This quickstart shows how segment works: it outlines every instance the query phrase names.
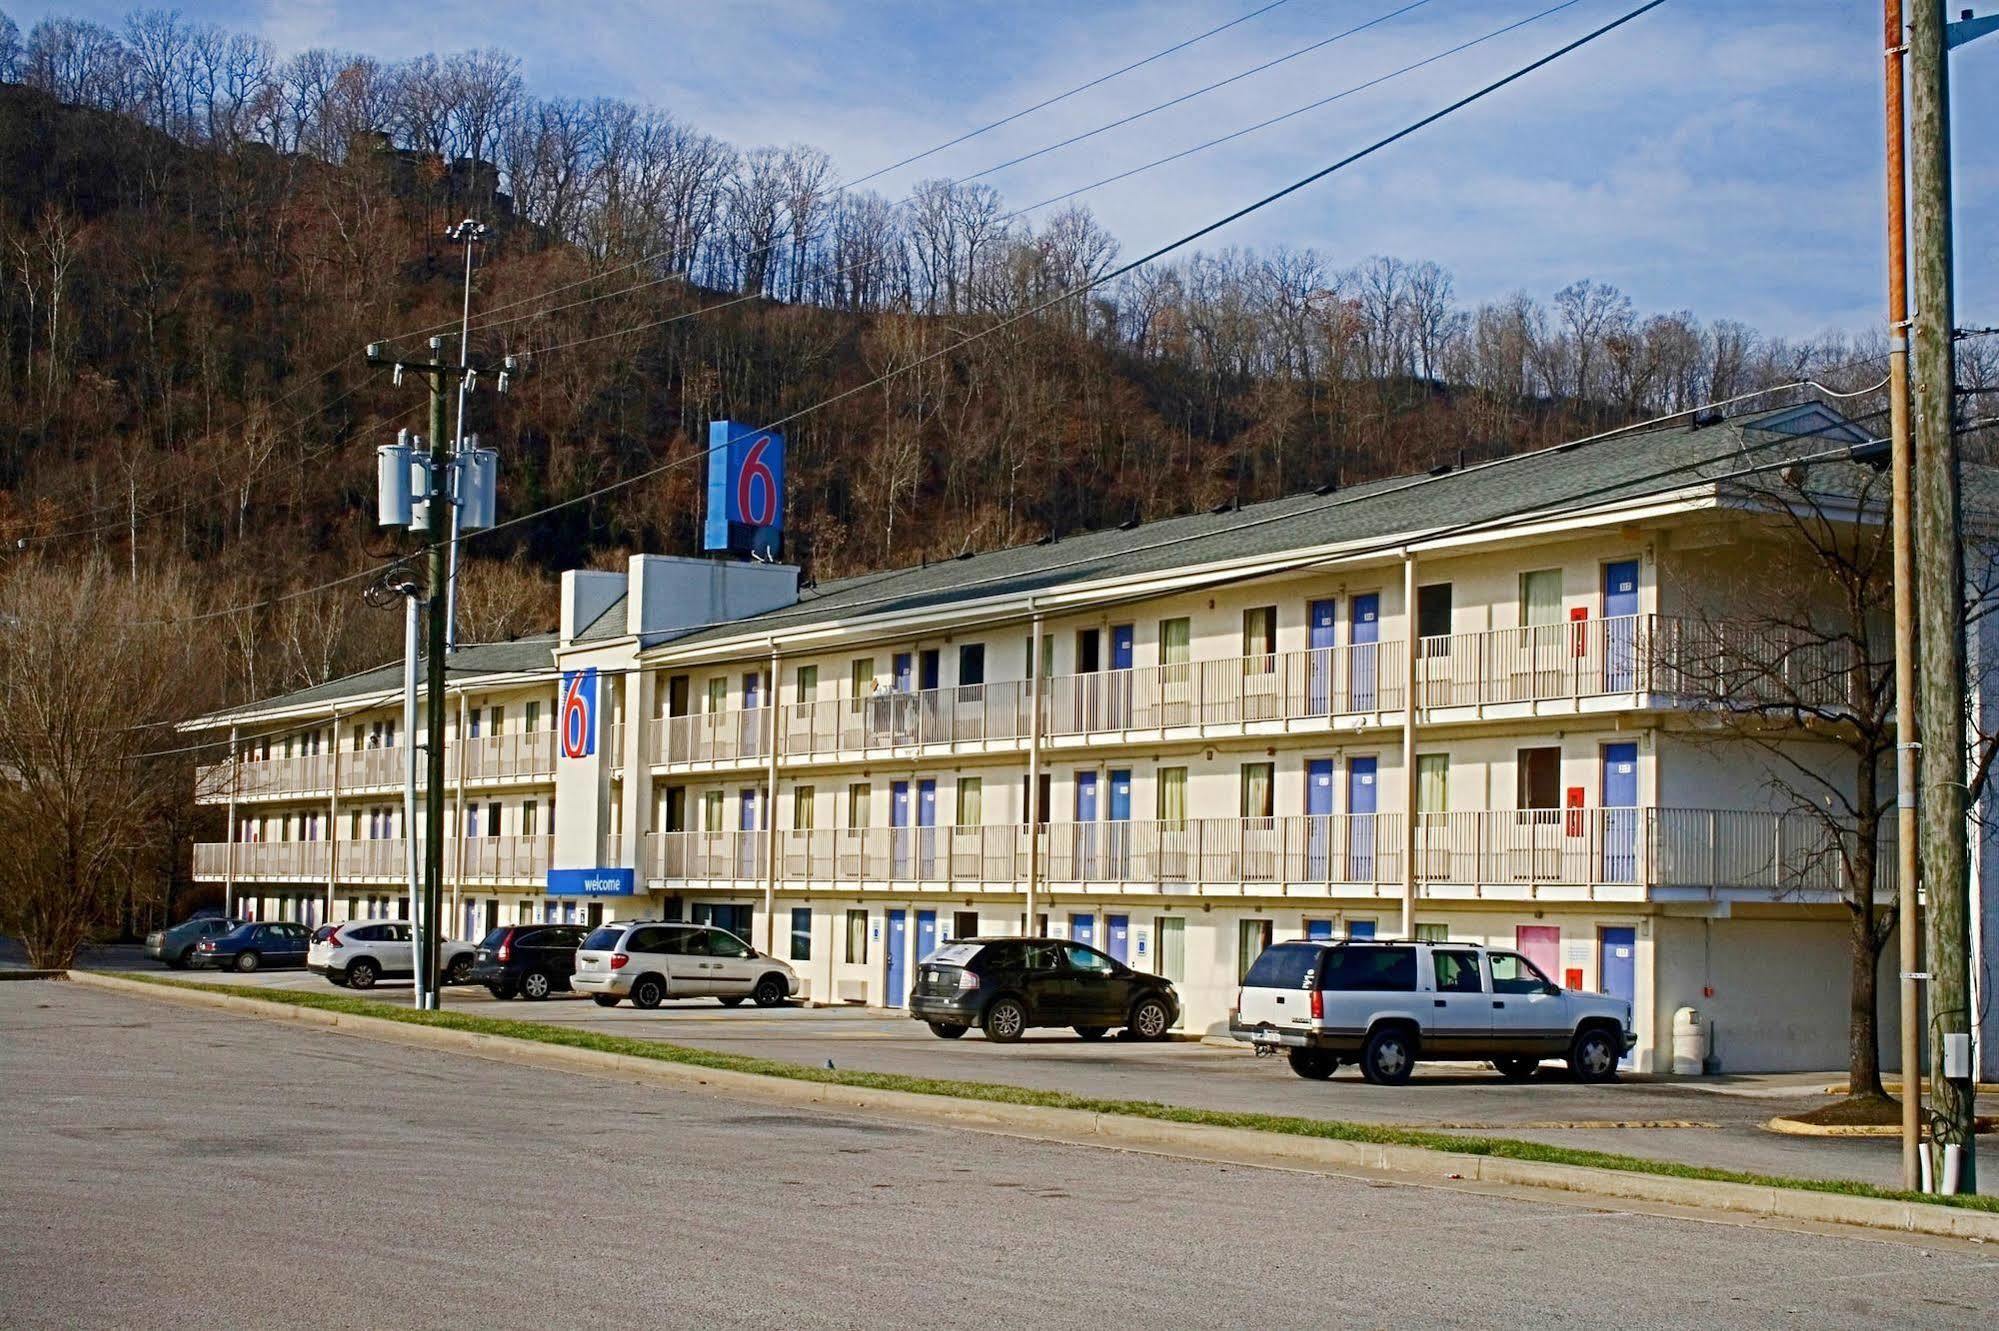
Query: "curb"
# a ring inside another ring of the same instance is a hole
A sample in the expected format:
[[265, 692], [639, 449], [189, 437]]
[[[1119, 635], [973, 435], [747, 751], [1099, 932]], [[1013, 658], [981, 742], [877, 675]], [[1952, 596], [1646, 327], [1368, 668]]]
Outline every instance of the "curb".
[[1814, 1223], [1833, 1224], [1983, 1241], [1999, 1241], [1999, 1214], [1905, 1201], [1738, 1183], [1687, 1179], [1440, 1151], [1414, 1146], [1353, 1142], [1066, 1109], [972, 1100], [787, 1079], [274, 1003], [223, 993], [152, 985], [91, 972], [72, 972], [70, 979], [87, 987], [335, 1029], [406, 1045], [462, 1052], [503, 1061], [788, 1105], [884, 1112], [929, 1123], [1285, 1168], [1364, 1169], [1425, 1179], [1482, 1182]]
[[33, 969], [17, 967], [0, 967], [0, 982], [38, 980], [57, 980], [69, 978], [69, 972], [57, 969]]
[[[1780, 1134], [1804, 1137], [1860, 1139], [1898, 1139], [1902, 1133], [1899, 1125], [1830, 1125], [1811, 1123], [1780, 1115], [1767, 1120], [1763, 1125], [1764, 1129]], [[1999, 1121], [1981, 1115], [1976, 1120], [1976, 1135], [1987, 1136], [1999, 1131]]]

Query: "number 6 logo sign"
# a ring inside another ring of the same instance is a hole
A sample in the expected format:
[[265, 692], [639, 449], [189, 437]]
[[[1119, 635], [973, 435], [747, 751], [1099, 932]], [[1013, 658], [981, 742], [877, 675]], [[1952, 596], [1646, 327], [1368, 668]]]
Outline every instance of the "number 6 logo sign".
[[598, 672], [594, 667], [583, 670], [563, 673], [560, 713], [561, 757], [568, 759], [580, 759], [594, 754], [596, 745], [596, 720], [598, 689]]
[[740, 521], [748, 525], [762, 527], [776, 522], [778, 506], [778, 482], [764, 456], [772, 444], [772, 435], [761, 435], [750, 447], [743, 460], [737, 478], [736, 508]]

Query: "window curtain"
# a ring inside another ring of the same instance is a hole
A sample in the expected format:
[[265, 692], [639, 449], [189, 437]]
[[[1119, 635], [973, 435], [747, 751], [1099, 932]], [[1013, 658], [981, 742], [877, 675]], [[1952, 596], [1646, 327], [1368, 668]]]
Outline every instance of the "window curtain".
[[1183, 767], [1159, 769], [1158, 776], [1157, 818], [1163, 823], [1176, 827], [1185, 826], [1187, 816], [1187, 769]]
[[1529, 627], [1554, 624], [1561, 621], [1562, 581], [1560, 570], [1539, 570], [1522, 574], [1520, 595], [1524, 624]]

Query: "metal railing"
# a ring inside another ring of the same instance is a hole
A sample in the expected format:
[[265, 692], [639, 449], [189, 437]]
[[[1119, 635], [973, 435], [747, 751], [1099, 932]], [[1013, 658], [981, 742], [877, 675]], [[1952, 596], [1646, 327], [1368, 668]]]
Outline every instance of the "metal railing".
[[[192, 869], [197, 880], [290, 881], [326, 882], [331, 870], [337, 883], [401, 883], [407, 880], [408, 842], [402, 838], [368, 838], [351, 840], [286, 841], [195, 843]], [[444, 858], [446, 882], [538, 886], [545, 882], [552, 855], [552, 837], [546, 834], [447, 838]]]
[[[1590, 808], [1417, 814], [1414, 840], [1418, 883], [1501, 888], [1525, 887], [1762, 889], [1775, 895], [1840, 892], [1848, 879], [1838, 840], [1823, 821], [1809, 814], [1670, 808]], [[1402, 882], [1402, 814], [1052, 823], [1041, 830], [1043, 881], [1053, 886], [1148, 885], [1385, 886]], [[778, 830], [779, 879], [788, 884], [966, 883], [1024, 885], [1029, 870], [1026, 828], [1003, 826]], [[767, 865], [764, 830], [651, 833], [644, 842], [643, 877], [672, 882], [761, 882]], [[1893, 888], [1892, 842], [1884, 837], [1877, 859], [1877, 890]]]
[[[196, 768], [197, 797], [216, 801], [234, 793], [239, 799], [266, 796], [332, 794], [336, 756], [330, 752], [263, 759], [226, 760]], [[446, 780], [457, 782], [462, 764], [466, 782], [487, 782], [508, 779], [552, 779], [555, 769], [555, 735], [551, 730], [480, 737], [446, 744]], [[337, 756], [339, 788], [343, 793], [402, 786], [407, 749], [397, 746], [342, 750]], [[419, 789], [427, 784], [427, 771], [419, 745], [417, 777]]]

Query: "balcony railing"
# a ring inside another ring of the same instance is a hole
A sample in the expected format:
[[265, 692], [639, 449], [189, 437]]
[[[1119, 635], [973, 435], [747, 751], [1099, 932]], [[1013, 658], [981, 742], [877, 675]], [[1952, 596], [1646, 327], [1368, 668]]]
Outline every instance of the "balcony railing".
[[[193, 867], [196, 880], [281, 881], [326, 882], [331, 868], [338, 883], [400, 883], [407, 880], [408, 842], [400, 837], [333, 841], [287, 841], [198, 843], [194, 846]], [[543, 834], [448, 838], [443, 849], [446, 882], [540, 886], [551, 863], [552, 836]]]
[[[1759, 889], [1778, 895], [1840, 892], [1848, 877], [1837, 840], [1822, 821], [1810, 815], [1673, 808], [1594, 808], [1418, 814], [1415, 830], [1416, 878], [1422, 885], [1507, 888]], [[1270, 887], [1399, 884], [1402, 879], [1402, 815], [1380, 814], [1057, 823], [1041, 831], [1042, 876], [1050, 885], [1256, 884]], [[778, 830], [779, 881], [804, 885], [1025, 884], [1029, 870], [1026, 828], [1003, 826]], [[759, 883], [766, 877], [768, 833], [759, 830], [655, 833], [646, 837], [642, 870], [647, 879], [694, 883]], [[1893, 887], [1892, 847], [1884, 841], [1877, 860], [1877, 889]]]
[[[1847, 686], [1851, 653], [1843, 644], [1799, 641], [1779, 629], [1655, 616], [1628, 616], [1421, 638], [1417, 643], [1416, 701], [1423, 711], [1508, 704], [1574, 703], [1591, 698], [1648, 698], [1662, 705], [1697, 706], [1741, 701], [1838, 707]], [[1041, 731], [1049, 739], [1368, 718], [1387, 724], [1404, 706], [1404, 643], [1391, 641], [1050, 677], [1042, 682]], [[776, 743], [785, 759], [871, 754], [941, 745], [963, 750], [1002, 740], [1015, 747], [1031, 733], [1030, 685], [1024, 680], [781, 705], [776, 712]], [[720, 764], [769, 758], [771, 713], [761, 708], [663, 718], [650, 723], [647, 752], [651, 762], [674, 764]]]
[[[326, 753], [222, 762], [197, 768], [197, 797], [211, 800], [224, 799], [233, 792], [238, 798], [329, 794], [333, 792], [336, 754]], [[446, 780], [455, 783], [462, 777], [469, 784], [511, 779], [552, 779], [555, 769], [555, 737], [551, 731], [484, 736], [446, 745]], [[344, 792], [402, 787], [408, 749], [400, 746], [341, 751], [337, 756], [339, 789]], [[419, 789], [427, 784], [427, 768], [419, 748], [417, 778]]]

